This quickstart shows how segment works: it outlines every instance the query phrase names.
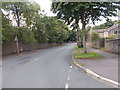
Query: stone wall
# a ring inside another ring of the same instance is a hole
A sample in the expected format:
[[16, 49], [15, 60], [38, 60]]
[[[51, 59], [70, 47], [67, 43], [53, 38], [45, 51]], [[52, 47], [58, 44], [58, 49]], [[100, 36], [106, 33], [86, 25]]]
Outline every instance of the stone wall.
[[105, 43], [105, 50], [111, 52], [115, 53], [119, 53], [120, 55], [120, 39], [109, 39], [111, 40], [106, 40]]
[[[59, 45], [55, 43], [47, 44], [49, 43], [40, 43], [34, 42], [36, 43], [31, 43], [25, 44], [21, 42], [19, 42], [19, 46], [20, 52], [32, 50], [41, 49], [54, 46], [55, 46]], [[16, 53], [17, 51], [16, 47], [16, 43], [14, 42], [6, 42], [8, 43], [3, 43], [2, 46], [2, 55], [6, 55]]]
[[91, 42], [91, 47], [99, 49], [100, 47], [100, 41], [98, 40], [94, 41]]
[[99, 49], [104, 47], [104, 40], [96, 40], [94, 41], [89, 41], [87, 45], [93, 48]]

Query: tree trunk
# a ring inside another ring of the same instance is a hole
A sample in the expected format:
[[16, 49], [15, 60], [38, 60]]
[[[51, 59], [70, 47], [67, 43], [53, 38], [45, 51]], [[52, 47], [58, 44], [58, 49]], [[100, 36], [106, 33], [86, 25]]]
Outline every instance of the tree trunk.
[[18, 55], [20, 53], [19, 49], [19, 45], [17, 40], [16, 43], [17, 51]]
[[17, 22], [17, 26], [20, 27], [20, 21], [19, 12], [16, 6], [15, 5], [16, 10]]
[[82, 47], [81, 42], [80, 34], [80, 30], [78, 26], [77, 31], [77, 45], [80, 49]]
[[81, 19], [82, 26], [83, 38], [83, 49], [84, 53], [87, 53], [86, 42], [86, 35], [85, 28], [86, 24], [84, 16], [84, 14], [82, 14]]
[[[18, 6], [15, 6], [16, 10], [17, 22], [17, 26], [20, 27], [20, 20], [19, 13], [17, 7]], [[18, 40], [16, 42], [17, 53], [20, 54], [19, 45], [19, 44]], [[18, 34], [17, 32], [16, 34], [16, 38], [18, 39], [18, 36], [17, 38]]]
[[86, 42], [86, 33], [85, 29], [85, 25], [84, 22], [82, 26], [83, 36], [83, 46], [84, 50], [83, 48], [84, 53], [87, 53]]
[[77, 46], [79, 41], [80, 40], [79, 35], [80, 37], [79, 30], [78, 28], [77, 30], [77, 38], [76, 36], [77, 40]]

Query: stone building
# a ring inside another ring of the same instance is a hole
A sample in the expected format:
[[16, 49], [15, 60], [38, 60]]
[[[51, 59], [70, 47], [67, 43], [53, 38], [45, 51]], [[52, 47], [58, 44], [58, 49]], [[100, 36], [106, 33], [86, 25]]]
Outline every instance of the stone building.
[[117, 25], [113, 25], [112, 27], [105, 29], [94, 29], [96, 30], [91, 29], [88, 34], [89, 34], [90, 37], [91, 35], [91, 33], [94, 32], [99, 33], [100, 37], [103, 38], [111, 36], [114, 36], [116, 38], [120, 38], [120, 24], [115, 24]]
[[[116, 24], [118, 25], [115, 25], [109, 28], [105, 29], [101, 29], [91, 30], [88, 32], [87, 45], [92, 47], [95, 48], [99, 48], [104, 47], [104, 42], [103, 41], [105, 40], [97, 40], [93, 41], [91, 38], [92, 32], [94, 32], [98, 33], [101, 38], [106, 38], [107, 37], [114, 36], [115, 39], [113, 39], [118, 41], [115, 42], [119, 41], [117, 39], [120, 39], [120, 24]], [[107, 42], [105, 46], [110, 44], [109, 43], [109, 42], [113, 42], [114, 44], [114, 41], [110, 41], [108, 42]], [[107, 46], [106, 49], [107, 51], [111, 51], [110, 50]], [[116, 44], [117, 46], [118, 48], [118, 46], [116, 43], [114, 46], [114, 48]], [[113, 45], [113, 44], [112, 43], [112, 45]], [[114, 51], [113, 50], [113, 52], [114, 52]], [[117, 53], [117, 52], [116, 51], [116, 53]]]

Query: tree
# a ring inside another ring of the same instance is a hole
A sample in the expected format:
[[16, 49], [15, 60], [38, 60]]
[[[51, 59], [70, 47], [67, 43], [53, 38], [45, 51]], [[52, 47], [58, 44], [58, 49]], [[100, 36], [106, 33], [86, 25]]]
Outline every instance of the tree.
[[[86, 25], [89, 23], [90, 19], [93, 23], [94, 25], [95, 21], [101, 20], [100, 19], [101, 16], [105, 18], [108, 18], [108, 16], [116, 16], [117, 14], [116, 15], [117, 10], [116, 9], [120, 8], [119, 4], [118, 6], [119, 2], [114, 3], [110, 2], [93, 2], [95, 3], [91, 2], [53, 2], [52, 5], [52, 9], [50, 9], [54, 12], [52, 13], [57, 13], [57, 17], [60, 19], [63, 19], [65, 22], [78, 30], [80, 29], [78, 29], [79, 27], [79, 22], [83, 23], [82, 24], [83, 40], [84, 53], [88, 52], [87, 51], [86, 46], [85, 33]], [[78, 37], [79, 35], [79, 30], [78, 32]]]
[[[32, 30], [34, 34], [36, 40], [40, 43], [47, 43], [48, 41], [48, 36], [47, 29], [45, 23], [47, 22], [45, 17], [39, 15], [36, 19], [35, 23], [33, 25]], [[49, 22], [49, 21], [48, 20], [48, 22]]]
[[34, 28], [33, 26], [32, 31], [34, 32], [35, 38], [38, 42], [43, 43], [60, 43], [60, 44], [64, 42], [64, 40], [66, 40], [68, 34], [67, 32], [67, 28], [68, 28], [63, 22], [59, 20], [54, 17], [50, 17], [42, 15], [43, 16], [39, 16], [34, 24]]
[[44, 21], [41, 21], [45, 24], [46, 32], [47, 39], [49, 43], [56, 43], [54, 42], [58, 43], [62, 43], [67, 37], [68, 32], [67, 34], [67, 28], [68, 28], [63, 22], [59, 20], [54, 17], [46, 17], [46, 16], [41, 19]]
[[[27, 23], [27, 26], [31, 25], [31, 24], [36, 16], [38, 14], [39, 14], [40, 9], [39, 5], [35, 3], [25, 2], [8, 2], [10, 3], [6, 2], [3, 2], [2, 4], [2, 8], [6, 13], [7, 11], [6, 16], [11, 16], [9, 15], [13, 16], [11, 19], [15, 21], [16, 21], [18, 27], [21, 27], [26, 25]], [[10, 17], [8, 17], [9, 18], [10, 20]]]
[[14, 38], [16, 30], [16, 27], [13, 27], [11, 24], [11, 20], [8, 19], [7, 16], [5, 16], [2, 12], [2, 30], [1, 28], [2, 32], [2, 42], [5, 42], [12, 41]]
[[86, 31], [89, 32], [92, 27], [91, 26], [87, 26]]
[[110, 20], [112, 19], [107, 19], [106, 22], [97, 26], [94, 26], [93, 29], [106, 29], [112, 26], [113, 26], [115, 21]]
[[68, 39], [67, 37], [66, 42], [72, 41], [76, 41], [76, 31], [72, 30], [69, 30], [68, 33]]
[[[37, 3], [23, 2], [9, 2], [11, 3], [5, 2], [2, 6], [2, 11], [6, 12], [4, 13], [3, 14], [3, 25], [2, 29], [3, 33], [3, 38], [4, 42], [6, 42], [13, 41], [16, 36], [19, 40], [20, 41], [24, 43], [36, 42], [43, 43], [57, 43], [62, 44], [68, 37], [68, 26], [61, 21], [59, 20], [55, 17], [49, 17], [42, 14], [41, 15], [40, 8]], [[13, 25], [12, 22], [12, 21], [16, 22], [17, 25]], [[13, 17], [14, 18], [10, 18], [11, 14]]]
[[92, 32], [91, 37], [91, 38], [93, 41], [96, 40], [100, 39], [100, 37], [98, 33], [94, 32]]
[[[19, 33], [20, 35], [21, 33], [22, 32], [22, 35], [23, 37], [28, 35], [23, 34], [25, 33], [23, 32], [21, 30], [20, 32], [20, 27], [27, 26], [32, 27], [30, 26], [34, 26], [30, 23], [34, 23], [33, 21], [36, 16], [36, 13], [37, 15], [40, 9], [39, 6], [35, 3], [23, 2], [25, 3], [21, 2], [11, 2], [7, 3], [9, 2], [6, 2], [2, 3], [2, 10], [7, 13], [3, 15], [6, 16], [8, 19], [13, 19], [11, 20], [17, 23], [17, 27], [18, 27], [16, 32], [15, 33], [14, 37], [16, 40], [16, 45], [18, 54], [19, 54], [19, 50], [18, 39], [18, 34], [20, 37]], [[30, 36], [31, 33], [31, 37], [33, 37], [32, 32], [31, 32], [26, 29], [25, 28], [23, 29], [28, 31], [25, 31], [26, 34], [27, 32]], [[30, 38], [23, 39], [25, 38], [19, 37], [26, 42], [27, 42], [31, 41], [29, 40]], [[10, 16], [14, 16], [11, 18], [10, 17]]]
[[120, 20], [116, 21], [115, 20], [114, 24], [120, 24]]
[[26, 27], [21, 27], [18, 29], [19, 31], [18, 37], [19, 39], [20, 40], [24, 43], [36, 42], [36, 40], [34, 36], [34, 33], [31, 31]]

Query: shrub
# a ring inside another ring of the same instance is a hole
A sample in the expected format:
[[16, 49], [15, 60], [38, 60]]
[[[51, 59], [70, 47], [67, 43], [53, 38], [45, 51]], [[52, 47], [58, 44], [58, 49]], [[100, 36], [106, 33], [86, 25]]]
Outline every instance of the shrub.
[[79, 48], [77, 44], [75, 47], [74, 45], [74, 49], [77, 50], [83, 50], [83, 48]]
[[110, 39], [114, 39], [116, 37], [114, 35], [110, 35], [110, 36], [105, 38], [105, 40]]
[[18, 38], [24, 43], [36, 42], [35, 41], [37, 40], [35, 40], [33, 32], [26, 28], [20, 27], [22, 28], [19, 28]]
[[2, 41], [5, 42], [9, 41], [13, 41], [16, 33], [17, 32], [17, 28], [12, 26], [6, 25], [5, 24], [3, 28], [2, 26]]
[[98, 33], [94, 32], [92, 32], [91, 38], [92, 40], [96, 40], [100, 39], [100, 37]]
[[82, 41], [78, 41], [77, 44], [78, 48], [83, 48], [83, 44]]

